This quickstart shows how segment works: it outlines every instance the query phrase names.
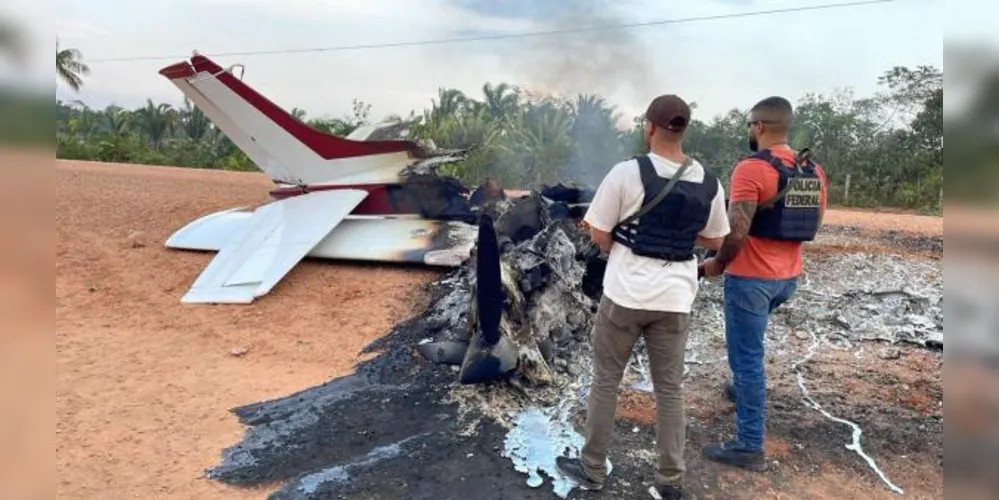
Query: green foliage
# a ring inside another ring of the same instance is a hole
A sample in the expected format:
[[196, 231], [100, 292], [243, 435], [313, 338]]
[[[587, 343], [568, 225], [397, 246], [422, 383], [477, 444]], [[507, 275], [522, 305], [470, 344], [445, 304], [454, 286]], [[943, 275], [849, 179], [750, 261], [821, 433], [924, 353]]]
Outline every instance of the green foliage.
[[78, 49], [70, 48], [60, 49], [59, 44], [57, 39], [55, 60], [57, 76], [75, 91], [79, 91], [83, 84], [82, 76], [87, 75], [91, 72], [88, 65], [84, 63], [82, 54]]
[[[428, 140], [442, 148], [472, 148], [468, 157], [459, 164], [446, 167], [445, 172], [472, 186], [492, 177], [508, 188], [534, 188], [546, 183], [573, 182], [595, 186], [615, 163], [647, 150], [638, 116], [627, 130], [618, 127], [622, 120], [613, 106], [597, 95], [581, 95], [570, 98], [539, 96], [505, 83], [486, 83], [477, 97], [456, 89], [440, 88], [427, 109], [411, 114], [413, 139]], [[828, 96], [809, 94], [797, 102], [791, 139], [792, 147], [809, 147], [829, 175], [831, 203], [861, 206], [885, 205], [938, 211], [943, 178], [942, 72], [930, 67], [894, 67], [878, 79], [883, 91], [871, 98], [857, 99], [847, 89]], [[187, 102], [180, 108], [148, 101], [144, 107], [132, 111], [113, 106], [95, 111], [79, 103], [56, 103], [58, 157], [249, 171], [257, 167], [196, 108]], [[749, 152], [745, 108], [737, 108], [707, 121], [693, 120], [685, 139], [685, 149], [727, 183], [732, 167]], [[351, 114], [340, 118], [307, 118], [306, 110], [292, 109], [291, 114], [314, 128], [343, 137], [369, 122], [370, 105], [354, 100]], [[846, 178], [851, 181], [847, 198]]]

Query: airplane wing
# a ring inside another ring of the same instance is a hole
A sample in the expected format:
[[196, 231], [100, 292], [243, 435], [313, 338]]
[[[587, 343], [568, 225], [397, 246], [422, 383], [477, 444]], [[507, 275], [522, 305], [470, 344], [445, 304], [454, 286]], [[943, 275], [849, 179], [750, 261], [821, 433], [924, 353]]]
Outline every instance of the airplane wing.
[[[457, 267], [467, 261], [477, 240], [476, 226], [457, 221], [432, 220], [415, 217], [386, 217], [349, 215], [308, 252], [307, 257], [323, 259], [375, 262], [404, 263], [444, 267]], [[254, 217], [254, 212], [235, 208], [206, 215], [189, 223], [170, 236], [165, 243], [167, 248], [206, 251], [219, 251], [235, 239], [240, 238]]]
[[221, 246], [219, 252], [204, 270], [181, 300], [184, 303], [251, 303], [255, 298], [266, 294], [352, 211], [367, 197], [367, 191], [346, 189], [313, 192], [270, 203], [259, 208], [245, 221], [245, 226]]

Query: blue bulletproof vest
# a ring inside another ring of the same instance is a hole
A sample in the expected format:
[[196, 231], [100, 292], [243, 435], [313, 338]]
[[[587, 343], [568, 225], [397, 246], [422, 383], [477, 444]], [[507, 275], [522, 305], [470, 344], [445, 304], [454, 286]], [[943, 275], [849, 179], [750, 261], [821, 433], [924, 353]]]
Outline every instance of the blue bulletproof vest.
[[768, 150], [761, 150], [750, 157], [765, 161], [773, 167], [779, 174], [777, 199], [765, 200], [758, 208], [752, 222], [749, 234], [756, 237], [784, 241], [812, 241], [818, 231], [820, 218], [822, 181], [816, 170], [815, 164], [809, 159], [804, 165], [786, 165]]
[[[686, 261], [695, 258], [694, 249], [698, 235], [705, 227], [710, 215], [712, 202], [717, 193], [719, 184], [715, 176], [705, 170], [703, 179], [700, 183], [682, 180], [677, 181], [670, 192], [657, 204], [639, 218], [615, 227], [612, 234], [613, 240], [628, 247], [637, 255], [669, 261]], [[643, 207], [655, 198], [671, 179], [659, 177], [648, 155], [640, 155], [634, 158], [638, 161], [644, 189]]]

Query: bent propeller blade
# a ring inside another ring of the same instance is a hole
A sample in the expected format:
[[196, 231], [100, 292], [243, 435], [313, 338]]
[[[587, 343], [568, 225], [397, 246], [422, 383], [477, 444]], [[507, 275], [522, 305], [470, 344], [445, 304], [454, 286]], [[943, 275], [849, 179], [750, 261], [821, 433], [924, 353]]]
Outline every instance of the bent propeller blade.
[[504, 301], [502, 285], [499, 244], [492, 218], [484, 213], [480, 219], [477, 251], [475, 295], [470, 306], [477, 310], [468, 316], [476, 318], [476, 324], [458, 377], [461, 384], [476, 384], [499, 380], [505, 377], [517, 366], [517, 352], [511, 340], [501, 332], [500, 325]]
[[477, 317], [484, 342], [492, 346], [499, 342], [500, 334], [499, 330], [503, 303], [503, 293], [501, 279], [500, 256], [498, 240], [491, 216], [483, 213], [479, 228], [479, 239], [476, 266], [477, 283], [475, 300], [478, 313]]

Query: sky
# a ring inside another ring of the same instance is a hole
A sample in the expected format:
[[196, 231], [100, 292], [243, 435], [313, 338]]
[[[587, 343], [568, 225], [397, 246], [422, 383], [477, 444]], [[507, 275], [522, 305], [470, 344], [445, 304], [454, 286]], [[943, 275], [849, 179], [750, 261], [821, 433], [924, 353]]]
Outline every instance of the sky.
[[[269, 55], [211, 56], [227, 52], [374, 44], [533, 32], [587, 26], [668, 20], [845, 2], [841, 0], [703, 0], [693, 1], [615, 0], [220, 0], [53, 0], [45, 14], [62, 46], [80, 49], [92, 70], [79, 94], [58, 82], [56, 96], [65, 101], [78, 99], [98, 109], [112, 103], [130, 108], [143, 105], [147, 99], [180, 104], [184, 96], [156, 71], [188, 57], [195, 49], [224, 66], [243, 64], [245, 82], [285, 109], [304, 108], [311, 117], [346, 115], [354, 98], [372, 105], [372, 118], [424, 110], [442, 87], [453, 87], [479, 98], [484, 82], [506, 82], [543, 92], [571, 95], [582, 92], [602, 95], [627, 120], [641, 113], [654, 96], [672, 92], [697, 105], [693, 118], [707, 120], [732, 108], [745, 109], [766, 96], [781, 95], [796, 101], [807, 93], [829, 94], [848, 86], [859, 97], [877, 92], [877, 78], [892, 66], [943, 65], [944, 0], [908, 0], [833, 9], [699, 21], [560, 35], [433, 45]], [[971, 21], [996, 18], [999, 2], [980, 0], [975, 8], [994, 11], [989, 15], [964, 15]], [[99, 62], [103, 59], [166, 56], [158, 60]], [[20, 9], [43, 11], [42, 3], [16, 2]]]

